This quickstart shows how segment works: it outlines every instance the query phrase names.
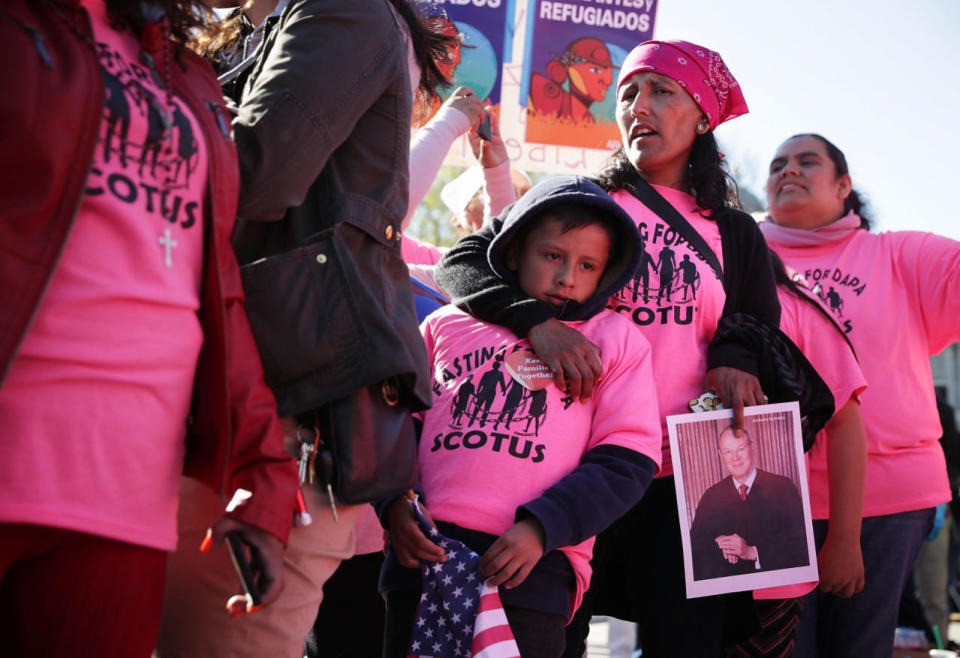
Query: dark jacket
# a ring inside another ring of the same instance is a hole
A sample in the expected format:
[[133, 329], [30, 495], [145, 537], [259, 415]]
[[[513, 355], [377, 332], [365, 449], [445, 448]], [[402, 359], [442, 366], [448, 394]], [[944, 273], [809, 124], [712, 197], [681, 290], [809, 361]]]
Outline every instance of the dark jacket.
[[[723, 280], [726, 299], [722, 313], [723, 318], [739, 313], [751, 316], [774, 327], [779, 327], [781, 309], [776, 292], [776, 283], [770, 260], [770, 252], [755, 220], [743, 211], [727, 208], [716, 219], [721, 238], [724, 265]], [[734, 367], [755, 375], [759, 374], [760, 369], [755, 352], [751, 347], [732, 340], [727, 341], [715, 339], [708, 348], [707, 369], [724, 366]]]
[[392, 376], [401, 377], [410, 409], [418, 410], [430, 405], [426, 352], [418, 329], [408, 272], [400, 252], [401, 222], [407, 210], [411, 95], [404, 28], [387, 0], [292, 0], [266, 34], [262, 51], [252, 67], [243, 90], [233, 128], [239, 154], [242, 185], [233, 244], [242, 267], [248, 314], [262, 358], [267, 381], [276, 395], [281, 416], [306, 411]]
[[[81, 203], [103, 113], [104, 93], [101, 72], [95, 53], [49, 6], [25, 0], [9, 0], [0, 7], [0, 51], [6, 62], [17, 62], [8, 69], [0, 105], [4, 136], [0, 143], [0, 217], [0, 373], [7, 374], [54, 271]], [[229, 241], [234, 221], [238, 178], [235, 153], [226, 128], [218, 83], [207, 63], [186, 50], [170, 72], [173, 89], [195, 115], [205, 138], [209, 164], [204, 222], [205, 243], [200, 318], [205, 338], [198, 362], [190, 419], [184, 419], [187, 438], [186, 474], [198, 477], [224, 495], [241, 486], [256, 495], [234, 515], [287, 541], [297, 482], [296, 466], [282, 449], [282, 439], [273, 396], [264, 384], [259, 360], [243, 310], [243, 296], [236, 262]], [[87, 39], [93, 39], [89, 19], [77, 2], [64, 2], [63, 13]], [[159, 24], [141, 41], [157, 62], [163, 61]]]

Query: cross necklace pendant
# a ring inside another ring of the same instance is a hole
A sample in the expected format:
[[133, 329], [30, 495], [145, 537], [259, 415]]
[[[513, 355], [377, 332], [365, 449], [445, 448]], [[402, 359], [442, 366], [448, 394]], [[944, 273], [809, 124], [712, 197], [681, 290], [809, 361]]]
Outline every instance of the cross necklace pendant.
[[165, 248], [164, 263], [167, 268], [172, 267], [172, 258], [171, 249], [178, 247], [178, 242], [171, 238], [171, 229], [166, 228], [162, 237], [158, 238], [158, 242]]
[[[169, 19], [165, 15], [159, 20], [163, 35], [163, 75], [158, 69], [153, 57], [145, 50], [141, 49], [139, 60], [149, 71], [157, 88], [165, 92], [166, 104], [151, 94], [145, 93], [142, 87], [134, 85], [132, 81], [123, 85], [133, 96], [144, 100], [159, 118], [162, 126], [161, 144], [165, 145], [168, 154], [173, 152], [173, 96], [171, 75], [172, 63]], [[101, 54], [91, 34], [77, 25], [78, 15], [74, 12], [67, 14], [65, 9], [52, 0], [43, 0], [53, 11], [59, 20], [65, 24], [67, 28], [81, 39], [96, 55], [100, 60]], [[172, 238], [170, 228], [165, 228], [163, 235], [158, 238], [159, 244], [164, 247], [164, 263], [167, 268], [172, 268], [172, 249], [177, 247], [177, 241]], [[163, 187], [168, 190], [169, 176], [165, 175]], [[165, 161], [163, 167], [170, 167]]]

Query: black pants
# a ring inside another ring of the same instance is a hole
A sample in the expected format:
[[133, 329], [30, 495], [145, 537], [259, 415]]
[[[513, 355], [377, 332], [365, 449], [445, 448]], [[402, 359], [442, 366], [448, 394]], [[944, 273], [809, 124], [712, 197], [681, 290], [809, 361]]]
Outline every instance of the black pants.
[[[323, 586], [324, 596], [314, 625], [307, 637], [305, 650], [307, 658], [374, 658], [382, 654], [385, 610], [384, 601], [378, 591], [378, 577], [384, 557], [382, 551], [356, 556], [343, 562]], [[357, 633], [346, 631], [357, 627], [358, 622], [362, 624], [364, 631]]]
[[671, 658], [682, 655], [703, 658], [723, 657], [726, 648], [742, 641], [760, 628], [750, 592], [686, 599], [682, 546], [673, 477], [656, 478], [638, 505], [598, 536], [594, 549], [592, 582], [583, 604], [567, 629], [567, 658], [581, 658], [592, 614], [605, 615], [640, 623], [639, 634], [644, 658]]
[[[560, 658], [564, 650], [564, 627], [567, 620], [561, 615], [504, 605], [506, 615], [520, 652], [522, 658]], [[405, 658], [408, 654], [411, 633], [421, 592], [414, 590], [398, 590], [386, 594], [386, 608], [387, 608], [383, 658]]]

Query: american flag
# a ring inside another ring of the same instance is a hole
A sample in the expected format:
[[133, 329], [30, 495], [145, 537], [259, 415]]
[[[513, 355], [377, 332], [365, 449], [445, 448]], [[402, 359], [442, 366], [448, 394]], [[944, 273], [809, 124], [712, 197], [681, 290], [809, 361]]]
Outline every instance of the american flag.
[[461, 542], [445, 537], [424, 518], [416, 501], [411, 501], [422, 531], [447, 552], [448, 561], [444, 563], [425, 563], [422, 568], [422, 592], [412, 633], [408, 658], [521, 658], [500, 599], [498, 589], [487, 584], [477, 567], [480, 557]]

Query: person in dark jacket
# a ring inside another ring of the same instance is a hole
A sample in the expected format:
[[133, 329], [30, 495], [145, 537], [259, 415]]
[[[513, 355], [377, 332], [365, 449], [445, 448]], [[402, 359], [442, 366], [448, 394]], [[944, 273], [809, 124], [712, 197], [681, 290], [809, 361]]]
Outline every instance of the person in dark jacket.
[[[232, 124], [242, 172], [238, 220], [232, 243], [241, 266], [248, 314], [268, 383], [276, 396], [289, 450], [298, 455], [303, 441], [308, 457], [331, 406], [365, 390], [414, 412], [431, 403], [426, 354], [418, 328], [408, 270], [400, 254], [401, 222], [407, 211], [409, 143], [413, 89], [421, 77], [408, 71], [408, 42], [421, 26], [407, 0], [261, 0], [256, 5], [269, 5], [261, 45], [236, 89], [238, 113]], [[168, 596], [161, 637], [164, 655], [211, 656], [299, 656], [322, 599], [322, 586], [342, 560], [354, 554], [354, 525], [364, 508], [334, 500], [322, 483], [302, 487], [314, 524], [294, 529], [286, 562], [286, 588], [275, 611], [267, 609], [237, 623], [223, 615], [201, 613], [202, 594], [212, 583], [235, 577], [228, 572], [208, 569], [184, 552], [172, 563], [169, 578], [177, 595]], [[186, 492], [192, 514], [181, 516], [181, 538], [193, 537], [206, 501], [196, 492]], [[412, 422], [399, 442], [415, 451]], [[401, 476], [412, 481], [412, 468]]]
[[[756, 615], [748, 593], [686, 600], [678, 514], [664, 420], [667, 415], [686, 412], [688, 401], [703, 393], [704, 378], [734, 412], [734, 428], [742, 430], [742, 406], [765, 402], [751, 349], [730, 341], [711, 341], [721, 317], [740, 311], [777, 326], [780, 310], [766, 245], [753, 219], [737, 209], [736, 188], [725, 169], [712, 131], [723, 122], [748, 111], [742, 93], [718, 53], [686, 41], [646, 42], [633, 50], [623, 64], [617, 86], [617, 119], [623, 143], [598, 177], [599, 183], [634, 219], [653, 262], [667, 249], [679, 260], [688, 253], [698, 269], [689, 296], [678, 295], [661, 271], [659, 281], [629, 283], [608, 301], [613, 309], [629, 317], [654, 347], [654, 367], [664, 438], [664, 469], [638, 505], [599, 537], [595, 551], [593, 591], [568, 629], [567, 656], [581, 656], [591, 612], [641, 622], [644, 656], [720, 655], [724, 645], [737, 641], [756, 628]], [[496, 279], [486, 258], [487, 246], [503, 227], [496, 219], [490, 226], [460, 241], [439, 264], [435, 279], [456, 304], [482, 319], [507, 326], [519, 336], [528, 338], [538, 356], [553, 370], [558, 386], [569, 387], [573, 397], [588, 397], [601, 370], [597, 347], [553, 318], [550, 306], [526, 295], [512, 282]], [[674, 213], [672, 224], [643, 204], [637, 195], [652, 196]], [[649, 296], [634, 295], [637, 285], [650, 292]], [[690, 230], [686, 238], [677, 229]]]

